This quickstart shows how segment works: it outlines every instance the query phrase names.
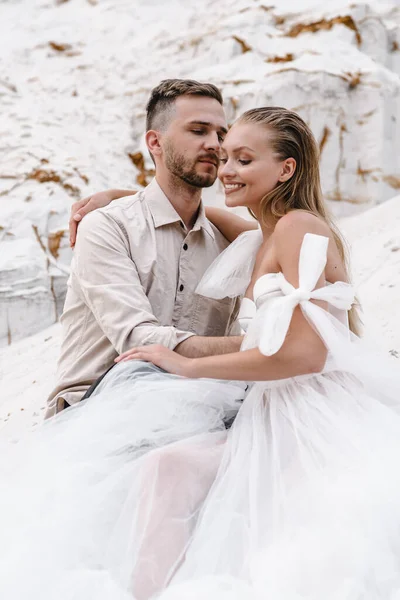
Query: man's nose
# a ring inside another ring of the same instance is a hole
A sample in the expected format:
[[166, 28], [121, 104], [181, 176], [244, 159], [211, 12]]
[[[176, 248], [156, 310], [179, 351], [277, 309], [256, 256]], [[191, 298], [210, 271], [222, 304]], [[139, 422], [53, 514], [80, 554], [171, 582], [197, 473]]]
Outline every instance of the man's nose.
[[206, 137], [204, 144], [205, 148], [208, 150], [214, 150], [215, 152], [219, 152], [221, 145], [218, 135], [216, 132], [210, 132]]

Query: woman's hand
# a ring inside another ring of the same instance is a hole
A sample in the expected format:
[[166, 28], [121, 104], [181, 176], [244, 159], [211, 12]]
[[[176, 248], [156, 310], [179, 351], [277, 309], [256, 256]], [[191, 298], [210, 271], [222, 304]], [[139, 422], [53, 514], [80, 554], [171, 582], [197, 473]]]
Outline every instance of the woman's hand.
[[79, 223], [85, 215], [94, 210], [105, 207], [112, 201], [122, 197], [135, 194], [137, 192], [133, 190], [125, 190], [112, 189], [96, 193], [72, 204], [69, 223], [70, 246], [74, 247], [76, 240], [77, 230]]
[[134, 348], [122, 354], [114, 360], [116, 363], [132, 360], [141, 360], [150, 362], [170, 373], [186, 377], [193, 377], [193, 371], [194, 359], [187, 358], [161, 345], [148, 345]]

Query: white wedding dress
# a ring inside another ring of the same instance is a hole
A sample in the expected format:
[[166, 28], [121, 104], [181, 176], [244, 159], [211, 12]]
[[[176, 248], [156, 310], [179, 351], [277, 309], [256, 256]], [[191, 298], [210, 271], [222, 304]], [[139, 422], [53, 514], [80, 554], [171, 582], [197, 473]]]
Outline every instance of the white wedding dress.
[[[349, 331], [345, 320], [354, 295], [350, 285], [340, 282], [315, 290], [315, 285], [326, 265], [327, 238], [306, 234], [302, 245], [299, 267], [299, 289], [294, 289], [280, 273], [261, 276], [254, 288], [254, 301], [243, 301], [240, 321], [247, 330], [243, 348], [259, 347], [266, 356], [277, 352], [285, 340], [293, 311], [298, 304], [329, 350], [323, 373], [253, 384], [244, 402], [240, 402], [242, 387], [240, 383], [169, 378], [159, 373], [135, 381], [130, 362], [112, 370], [92, 398], [76, 408], [69, 409], [14, 446], [0, 445], [0, 597], [9, 600], [142, 600], [150, 598], [161, 600], [400, 600], [400, 373], [396, 364], [377, 356]], [[214, 297], [242, 295], [247, 287], [261, 239], [259, 231], [241, 235], [214, 263], [200, 283], [198, 292]], [[241, 408], [229, 433], [223, 422]], [[329, 311], [317, 306], [312, 300], [326, 300]]]

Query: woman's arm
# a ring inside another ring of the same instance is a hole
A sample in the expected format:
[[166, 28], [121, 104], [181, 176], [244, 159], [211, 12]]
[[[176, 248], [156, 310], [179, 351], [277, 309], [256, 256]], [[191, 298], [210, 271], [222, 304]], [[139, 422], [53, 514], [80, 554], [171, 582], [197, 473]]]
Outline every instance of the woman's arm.
[[171, 373], [190, 378], [206, 378], [226, 380], [257, 381], [264, 381], [284, 379], [292, 377], [321, 371], [325, 363], [326, 357], [324, 345], [317, 359], [311, 355], [307, 346], [303, 344], [297, 353], [292, 345], [292, 356], [283, 348], [273, 356], [269, 357], [263, 356], [257, 348], [225, 355], [188, 359], [162, 346], [154, 345], [145, 346], [133, 349], [119, 356], [114, 362], [122, 362], [130, 360], [140, 360], [150, 362]]
[[[81, 200], [74, 203], [71, 207], [69, 226], [70, 244], [72, 248], [75, 244], [78, 225], [84, 216], [92, 211], [106, 206], [111, 202], [120, 198], [136, 194], [138, 190], [110, 189], [105, 191], [96, 193]], [[259, 224], [240, 217], [223, 209], [212, 207], [205, 208], [207, 218], [214, 224], [229, 242], [233, 241], [243, 232], [257, 229]]]
[[110, 189], [105, 191], [96, 193], [72, 204], [70, 215], [69, 226], [70, 246], [74, 247], [76, 240], [77, 229], [79, 223], [85, 215], [92, 211], [106, 206], [114, 200], [131, 195], [137, 194], [137, 190]]
[[[210, 378], [232, 380], [262, 381], [283, 379], [308, 373], [320, 372], [325, 364], [327, 352], [323, 342], [303, 315], [300, 307], [296, 307], [285, 341], [279, 351], [271, 356], [264, 356], [257, 348], [245, 351], [211, 357], [188, 359], [160, 346], [146, 346], [129, 351], [116, 360], [139, 359], [149, 361], [172, 373], [192, 378]], [[300, 250], [306, 232], [328, 236], [332, 241], [332, 236], [328, 226], [316, 217], [303, 213], [293, 214], [281, 219], [274, 233], [274, 246], [279, 267], [284, 276], [295, 288], [299, 287], [298, 269]], [[324, 272], [317, 283], [316, 288], [326, 285]]]
[[233, 241], [242, 233], [246, 231], [255, 230], [258, 228], [257, 222], [248, 220], [240, 217], [224, 209], [206, 206], [205, 208], [206, 216], [224, 236], [229, 242]]

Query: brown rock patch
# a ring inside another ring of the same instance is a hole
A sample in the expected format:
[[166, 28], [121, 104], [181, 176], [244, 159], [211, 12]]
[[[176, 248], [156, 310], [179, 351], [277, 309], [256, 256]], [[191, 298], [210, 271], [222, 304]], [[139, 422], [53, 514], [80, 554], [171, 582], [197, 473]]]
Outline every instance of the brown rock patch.
[[50, 41], [49, 44], [50, 47], [57, 52], [59, 52], [61, 53], [72, 49], [72, 46], [69, 44], [65, 44], [59, 43], [52, 41]]
[[251, 46], [248, 45], [243, 39], [238, 37], [239, 36], [232, 35], [233, 39], [241, 46], [242, 53], [244, 53], [248, 52], [252, 50]]
[[321, 138], [319, 144], [319, 151], [321, 157], [321, 155], [323, 150], [332, 132], [331, 131], [327, 126], [324, 126], [324, 127]]
[[47, 170], [43, 168], [39, 168], [34, 170], [26, 176], [26, 180], [34, 180], [40, 183], [46, 183], [51, 182], [59, 184], [70, 195], [74, 197], [80, 197], [80, 190], [76, 187], [63, 181], [59, 175], [55, 171], [51, 170]]
[[59, 254], [59, 249], [61, 241], [64, 236], [65, 232], [65, 230], [60, 230], [55, 232], [49, 233], [48, 238], [48, 247], [50, 252], [56, 260], [58, 258]]
[[392, 175], [388, 175], [383, 177], [383, 181], [385, 181], [388, 185], [397, 190], [400, 189], [400, 177], [397, 177]]
[[357, 44], [360, 45], [362, 41], [361, 35], [353, 18], [349, 14], [344, 16], [338, 16], [328, 20], [324, 19], [309, 23], [299, 23], [293, 26], [286, 34], [290, 37], [296, 37], [301, 34], [307, 32], [315, 33], [315, 32], [323, 30], [331, 30], [336, 24], [341, 24], [355, 32]]
[[132, 162], [139, 171], [139, 173], [136, 177], [136, 181], [139, 185], [143, 186], [147, 186], [149, 182], [147, 178], [155, 175], [155, 169], [148, 169], [145, 167], [145, 163], [143, 155], [141, 152], [133, 153], [128, 152], [128, 156]]
[[286, 55], [282, 56], [276, 56], [265, 59], [265, 62], [270, 63], [276, 63], [289, 62], [294, 60], [294, 55], [291, 53], [287, 53]]

